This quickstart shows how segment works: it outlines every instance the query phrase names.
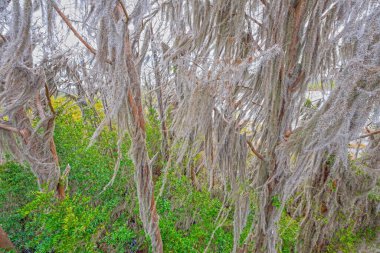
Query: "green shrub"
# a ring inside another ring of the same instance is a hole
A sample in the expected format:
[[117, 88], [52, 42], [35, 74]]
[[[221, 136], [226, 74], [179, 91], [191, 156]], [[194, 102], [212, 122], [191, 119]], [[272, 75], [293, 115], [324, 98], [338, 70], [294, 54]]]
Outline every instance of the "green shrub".
[[0, 224], [2, 227], [8, 234], [12, 242], [16, 245], [25, 245], [30, 232], [23, 229], [23, 218], [17, 210], [33, 199], [31, 192], [37, 190], [38, 188], [36, 179], [28, 167], [12, 162], [8, 162], [0, 166]]
[[360, 243], [365, 242], [369, 242], [376, 239], [376, 233], [380, 232], [375, 229], [371, 228], [365, 228], [357, 230], [356, 231], [352, 225], [346, 227], [339, 230], [332, 239], [327, 247], [326, 253], [336, 253], [340, 252], [345, 253], [357, 252], [357, 248]]
[[288, 253], [295, 252], [295, 248], [300, 228], [300, 226], [299, 221], [296, 220], [291, 217], [285, 212], [283, 212], [279, 224], [279, 233], [280, 237], [282, 240], [282, 247], [281, 252], [284, 253]]
[[[204, 190], [200, 191], [195, 190], [191, 184], [190, 180], [185, 177], [178, 177], [170, 174], [166, 186], [163, 196], [158, 201], [157, 206], [160, 217], [160, 225], [161, 233], [164, 243], [164, 252], [198, 252], [203, 251], [210, 239], [212, 233], [216, 227], [215, 221], [222, 203], [218, 199], [212, 198], [208, 192]], [[209, 248], [209, 252], [230, 252], [232, 248], [233, 239], [231, 227], [232, 221], [232, 217], [228, 218], [224, 226], [216, 230], [214, 238]], [[156, 189], [160, 188], [162, 182], [158, 182]]]
[[[58, 114], [54, 136], [61, 167], [71, 164], [71, 171], [69, 175], [67, 197], [62, 201], [57, 200], [52, 193], [38, 193], [36, 180], [28, 167], [12, 162], [8, 162], [0, 166], [0, 224], [9, 235], [11, 239], [19, 250], [28, 249], [34, 252], [132, 252], [149, 249], [150, 243], [143, 230], [139, 214], [134, 178], [134, 168], [131, 159], [127, 156], [131, 143], [127, 136], [123, 140], [122, 149], [123, 157], [119, 171], [113, 185], [104, 190], [104, 187], [112, 177], [117, 156], [117, 136], [115, 127], [105, 128], [93, 146], [87, 147], [95, 130], [94, 121], [97, 120], [92, 109], [86, 109], [86, 120], [82, 119], [79, 107], [70, 102], [65, 104], [62, 99], [54, 100]], [[222, 226], [216, 230], [216, 219], [222, 204], [220, 200], [211, 196], [206, 189], [199, 190], [195, 189], [188, 178], [169, 173], [164, 193], [157, 201], [157, 210], [160, 217], [160, 226], [165, 252], [202, 252], [207, 245], [215, 229], [215, 234], [210, 244], [209, 252], [231, 252], [233, 244], [233, 211]], [[357, 244], [365, 238], [374, 238], [375, 230], [354, 231], [351, 226], [339, 231], [328, 246], [328, 252], [355, 252]], [[282, 240], [282, 245], [279, 251], [285, 253], [295, 252], [295, 247], [300, 228], [299, 221], [291, 217], [284, 211], [279, 222], [279, 235]], [[148, 153], [150, 158], [160, 152], [161, 140], [160, 124], [157, 112], [151, 107], [147, 114], [146, 128]], [[242, 233], [240, 243], [244, 242], [254, 221], [254, 205], [251, 212], [246, 226]], [[279, 197], [275, 195], [272, 199], [273, 208], [278, 208], [282, 205]], [[160, 170], [166, 162], [159, 156], [154, 166]], [[156, 196], [162, 184], [162, 176], [157, 178], [155, 188]], [[378, 191], [371, 193], [372, 201], [377, 201]], [[332, 164], [335, 158], [331, 156], [327, 164]], [[254, 242], [250, 242], [249, 249], [254, 248]], [[199, 176], [199, 183], [203, 178]]]
[[53, 250], [56, 252], [96, 252], [96, 244], [91, 236], [101, 229], [101, 223], [107, 219], [106, 212], [102, 212], [103, 210], [99, 207], [91, 206], [89, 198], [83, 198], [78, 195], [72, 198], [68, 196], [62, 201], [56, 199], [53, 192], [47, 193], [36, 192], [34, 200], [22, 208], [20, 212], [28, 221], [26, 224], [26, 230], [31, 231], [32, 235], [25, 246], [38, 252], [49, 252]]

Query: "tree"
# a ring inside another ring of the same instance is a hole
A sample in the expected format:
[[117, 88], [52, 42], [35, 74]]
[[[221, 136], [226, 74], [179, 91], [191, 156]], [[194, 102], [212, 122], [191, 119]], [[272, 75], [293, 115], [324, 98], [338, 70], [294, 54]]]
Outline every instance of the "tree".
[[[47, 75], [42, 66], [38, 68], [33, 68], [33, 58], [32, 54], [33, 48], [31, 37], [32, 9], [32, 1], [26, 0], [22, 10], [19, 1], [13, 1], [12, 16], [13, 24], [9, 26], [10, 30], [9, 36], [4, 37], [4, 42], [1, 48], [1, 55], [0, 74], [2, 82], [0, 100], [2, 109], [0, 126], [2, 137], [1, 147], [5, 150], [8, 149], [20, 161], [27, 161], [30, 165], [33, 172], [37, 178], [40, 189], [54, 190], [58, 192], [58, 188], [60, 174], [58, 158], [56, 151], [53, 137], [55, 113], [50, 100], [50, 90]], [[33, 120], [39, 122], [33, 127]], [[24, 18], [19, 20], [20, 15]]]
[[[72, 21], [56, 1], [35, 1], [35, 9], [42, 17], [44, 27], [41, 31], [32, 21], [32, 0], [25, 0], [23, 9], [17, 0], [0, 5], [0, 13], [12, 12], [12, 18], [1, 18], [0, 65], [1, 88], [0, 101], [2, 138], [0, 148], [9, 150], [15, 157], [22, 157], [29, 163], [41, 186], [47, 184], [49, 190], [58, 189], [60, 173], [53, 137], [55, 112], [49, 98], [55, 89], [70, 93], [72, 81], [78, 91], [77, 98], [103, 101], [106, 115], [92, 137], [94, 142], [104, 127], [112, 121], [116, 123], [120, 144], [127, 132], [132, 142], [131, 155], [135, 165], [135, 177], [141, 218], [146, 234], [150, 236], [153, 251], [162, 252], [163, 248], [153, 188], [152, 165], [147, 153], [143, 100], [146, 88], [142, 83], [143, 76], [153, 76], [162, 135], [162, 157], [166, 163], [162, 175], [165, 181], [170, 167], [179, 168], [178, 173], [188, 176], [196, 187], [199, 170], [208, 176], [208, 190], [216, 197], [224, 199], [216, 227], [222, 226], [230, 212], [234, 212], [234, 252], [245, 251], [251, 241], [255, 241], [254, 252], [276, 252], [281, 246], [278, 224], [283, 214], [302, 220], [296, 249], [300, 252], [323, 252], [328, 240], [339, 228], [339, 210], [348, 216], [357, 215], [351, 207], [373, 210], [373, 202], [368, 201], [368, 194], [378, 181], [378, 129], [365, 135], [363, 131], [379, 106], [380, 56], [380, 6], [377, 1], [289, 0], [278, 1], [256, 0], [230, 0], [140, 1], [127, 6], [125, 1], [75, 1], [75, 8], [66, 8], [81, 20]], [[317, 83], [324, 89], [330, 86], [331, 94], [319, 105], [305, 99], [311, 83]], [[370, 139], [366, 150], [351, 159], [349, 144], [358, 138]], [[256, 206], [255, 220], [241, 249], [241, 235], [253, 206]], [[67, 28], [84, 47], [80, 48], [66, 47], [63, 32]], [[370, 212], [358, 226], [368, 225], [376, 214]], [[358, 167], [364, 171], [367, 179], [353, 171]], [[316, 216], [322, 216], [329, 221], [324, 224], [317, 221]], [[57, 28], [58, 19], [66, 28]], [[43, 57], [33, 57], [41, 50]]]

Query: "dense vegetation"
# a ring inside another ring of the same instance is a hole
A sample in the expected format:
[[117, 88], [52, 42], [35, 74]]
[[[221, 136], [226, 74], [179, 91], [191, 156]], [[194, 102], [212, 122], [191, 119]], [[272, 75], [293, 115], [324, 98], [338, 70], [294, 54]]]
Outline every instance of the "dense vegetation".
[[[0, 223], [18, 250], [27, 250], [34, 252], [141, 252], [149, 249], [149, 239], [144, 235], [138, 213], [138, 203], [135, 197], [135, 186], [133, 182], [133, 163], [127, 156], [122, 159], [120, 169], [113, 185], [103, 189], [112, 177], [114, 165], [117, 157], [116, 144], [117, 140], [115, 130], [108, 130], [103, 133], [95, 145], [88, 147], [94, 128], [90, 123], [82, 118], [79, 107], [71, 102], [65, 104], [63, 98], [59, 98], [54, 104], [59, 114], [54, 136], [61, 164], [70, 164], [72, 169], [68, 179], [68, 195], [62, 202], [54, 197], [54, 192], [39, 192], [35, 179], [28, 166], [14, 162], [8, 157], [9, 161], [0, 166], [0, 206], [1, 210]], [[232, 211], [228, 216], [222, 226], [218, 227], [216, 222], [222, 203], [220, 198], [213, 196], [204, 188], [196, 189], [192, 186], [191, 181], [173, 170], [169, 173], [168, 184], [163, 195], [157, 202], [160, 219], [160, 228], [162, 232], [165, 252], [202, 252], [214, 233], [209, 248], [210, 252], [229, 252], [232, 248], [233, 240]], [[378, 227], [356, 229], [348, 224], [336, 233], [327, 248], [327, 252], [355, 252], [362, 242], [370, 242], [375, 239]], [[280, 221], [280, 234], [283, 244], [280, 252], [287, 253], [293, 252], [299, 231], [299, 220], [294, 219], [284, 212]], [[157, 113], [152, 109], [148, 112], [147, 131], [147, 141], [150, 153], [159, 149], [161, 135]], [[241, 244], [245, 240], [252, 223], [253, 214], [242, 235]], [[127, 151], [130, 142], [127, 135], [122, 148]], [[156, 179], [156, 193], [161, 188], [161, 177]], [[278, 208], [281, 204], [278, 199], [273, 199], [273, 206]], [[373, 198], [380, 198], [375, 193]], [[341, 217], [345, 221], [349, 218]], [[355, 222], [352, 218], [349, 222]]]
[[374, 0], [90, 0], [0, 0], [0, 250], [28, 252], [153, 252], [312, 253], [347, 252], [376, 252], [380, 247], [380, 60], [380, 1]]

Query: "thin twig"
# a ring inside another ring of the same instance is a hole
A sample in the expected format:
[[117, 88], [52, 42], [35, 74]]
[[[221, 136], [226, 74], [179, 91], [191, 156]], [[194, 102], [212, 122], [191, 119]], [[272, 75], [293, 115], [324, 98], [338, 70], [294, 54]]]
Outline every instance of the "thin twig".
[[268, 7], [268, 2], [265, 0], [260, 0], [265, 7]]
[[[97, 54], [97, 51], [82, 37], [74, 27], [70, 21], [63, 12], [62, 12], [54, 1], [52, 1], [53, 7], [60, 16], [74, 34], [91, 53], [95, 55]], [[105, 62], [112, 65], [112, 61], [107, 59]]]
[[125, 6], [124, 5], [123, 1], [121, 0], [118, 1], [123, 11], [126, 18], [126, 22], [127, 24], [129, 20], [129, 16]]
[[1, 34], [0, 33], [0, 38], [4, 41], [2, 42], [6, 42], [7, 41], [5, 37]]
[[45, 83], [45, 94], [47, 99], [48, 105], [50, 109], [54, 116], [55, 114], [56, 116], [56, 113], [52, 104], [52, 103], [49, 92], [48, 86]]
[[369, 134], [362, 135], [357, 138], [358, 139], [364, 138], [378, 134], [380, 134], [380, 130], [376, 130], [376, 131], [368, 133]]
[[260, 160], [265, 161], [265, 160], [264, 156], [259, 153], [254, 147], [251, 141], [247, 140], [247, 143], [252, 152], [257, 156]]
[[46, 115], [45, 115], [43, 107], [41, 102], [40, 93], [37, 93], [35, 97], [35, 102], [37, 109], [39, 115], [41, 119], [45, 119], [46, 117]]
[[[260, 27], [263, 27], [263, 24], [254, 18], [249, 15], [246, 14], [245, 16], [256, 24]], [[255, 41], [255, 42], [257, 45], [259, 44]]]

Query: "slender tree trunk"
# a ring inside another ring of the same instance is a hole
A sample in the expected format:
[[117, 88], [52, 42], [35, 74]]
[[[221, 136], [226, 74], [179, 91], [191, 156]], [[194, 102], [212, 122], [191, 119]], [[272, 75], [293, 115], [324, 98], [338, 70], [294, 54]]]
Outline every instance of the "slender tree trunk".
[[[18, 23], [21, 21], [22, 25], [14, 23], [12, 37], [10, 43], [16, 43], [14, 55], [9, 56], [8, 61], [13, 61], [12, 66], [1, 69], [2, 74], [1, 78], [6, 81], [4, 87], [7, 93], [4, 100], [4, 94], [2, 94], [1, 108], [8, 108], [3, 113], [8, 116], [7, 123], [11, 124], [13, 129], [10, 138], [12, 141], [4, 144], [11, 146], [12, 152], [19, 161], [24, 162], [28, 162], [32, 171], [37, 178], [40, 190], [57, 191], [60, 173], [58, 162], [58, 157], [55, 148], [53, 137], [55, 114], [51, 102], [45, 73], [33, 69], [34, 65], [33, 60], [33, 46], [31, 38], [32, 12], [32, 0], [24, 0], [22, 13], [24, 14], [20, 15], [20, 11], [21, 7], [19, 1], [13, 1], [13, 14]], [[35, 127], [33, 123], [34, 120], [39, 120]], [[45, 100], [40, 99], [44, 93]], [[38, 115], [38, 117], [31, 116], [30, 112], [34, 115]], [[52, 113], [45, 113], [50, 110]]]
[[[22, 140], [22, 150], [27, 150], [26, 157], [29, 163], [34, 174], [36, 175], [40, 189], [40, 190], [55, 191], [57, 190], [60, 172], [59, 171], [59, 167], [57, 166], [58, 158], [55, 148], [55, 144], [53, 139], [49, 140], [46, 145], [49, 145], [48, 149], [45, 149], [45, 143], [43, 139], [39, 136], [32, 136], [32, 127], [29, 119], [26, 114], [25, 110], [22, 108], [16, 113], [15, 117], [16, 125], [19, 130]], [[51, 128], [53, 123], [51, 120], [48, 124], [48, 128]], [[46, 161], [43, 163], [38, 161]]]
[[156, 208], [156, 203], [154, 197], [154, 189], [152, 175], [152, 169], [150, 165], [146, 144], [146, 134], [141, 95], [140, 79], [133, 59], [132, 50], [129, 38], [128, 29], [125, 25], [126, 32], [125, 35], [125, 53], [127, 69], [130, 80], [130, 84], [127, 88], [127, 100], [129, 113], [132, 127], [130, 127], [130, 134], [132, 141], [132, 156], [135, 166], [135, 176], [140, 212], [140, 216], [142, 220], [145, 232], [150, 236], [153, 252], [163, 252], [163, 245], [159, 227], [159, 219]]
[[151, 28], [151, 44], [153, 56], [154, 73], [155, 77], [155, 90], [157, 98], [158, 108], [161, 125], [162, 143], [161, 147], [162, 157], [165, 161], [166, 159], [167, 161], [169, 152], [168, 151], [168, 143], [167, 128], [165, 118], [165, 113], [162, 96], [162, 88], [161, 75], [159, 69], [159, 62], [157, 48], [154, 39], [152, 26]]
[[208, 130], [205, 137], [205, 154], [206, 158], [205, 160], [208, 176], [208, 191], [211, 192], [212, 192], [214, 187], [215, 181], [214, 159], [213, 139], [212, 136], [212, 127], [211, 125], [211, 129]]
[[[273, 114], [268, 115], [267, 120], [268, 130], [267, 134], [268, 138], [266, 142], [271, 143], [267, 149], [267, 154], [270, 159], [268, 163], [263, 163], [262, 168], [264, 177], [262, 182], [264, 189], [260, 198], [261, 206], [265, 214], [260, 216], [257, 234], [256, 252], [262, 252], [263, 249], [267, 252], [274, 252], [275, 248], [274, 242], [278, 241], [276, 233], [270, 230], [278, 213], [272, 202], [275, 195], [279, 192], [283, 192], [279, 183], [280, 179], [275, 176], [282, 173], [279, 170], [285, 169], [287, 165], [279, 161], [276, 154], [276, 148], [291, 130], [291, 120], [294, 115], [289, 115], [289, 110], [292, 98], [292, 93], [297, 90], [297, 86], [303, 82], [304, 78], [303, 72], [296, 67], [301, 45], [299, 42], [299, 37], [303, 16], [305, 12], [307, 4], [305, 0], [299, 0], [287, 8], [288, 14], [287, 21], [284, 25], [286, 32], [284, 38], [289, 38], [292, 43], [284, 44], [285, 54], [283, 61], [275, 62], [273, 64], [280, 64], [275, 69], [280, 70], [276, 75], [277, 79], [272, 91], [273, 94], [271, 104]], [[281, 41], [274, 37], [273, 43], [287, 43], [287, 40]], [[287, 89], [281, 89], [286, 85]]]

